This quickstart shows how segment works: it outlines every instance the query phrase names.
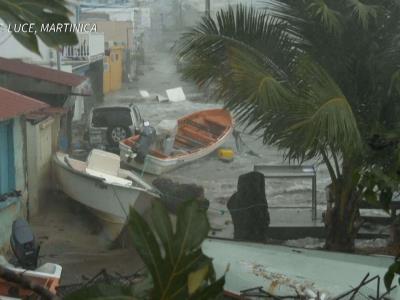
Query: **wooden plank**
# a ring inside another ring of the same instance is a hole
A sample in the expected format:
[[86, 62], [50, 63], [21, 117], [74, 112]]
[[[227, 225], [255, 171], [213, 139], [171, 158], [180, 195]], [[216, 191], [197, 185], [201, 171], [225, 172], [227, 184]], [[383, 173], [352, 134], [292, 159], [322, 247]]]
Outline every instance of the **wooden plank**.
[[207, 132], [212, 134], [213, 136], [217, 137], [221, 134], [211, 128], [207, 126], [196, 122], [192, 120], [188, 119], [187, 121], [186, 119], [186, 124]]

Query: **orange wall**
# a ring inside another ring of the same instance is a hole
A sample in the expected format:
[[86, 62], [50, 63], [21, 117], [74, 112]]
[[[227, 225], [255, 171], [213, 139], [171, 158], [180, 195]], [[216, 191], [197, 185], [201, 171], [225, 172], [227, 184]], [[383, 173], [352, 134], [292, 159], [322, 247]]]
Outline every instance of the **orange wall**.
[[113, 91], [119, 90], [122, 86], [123, 60], [123, 54], [124, 48], [120, 47], [111, 47], [109, 56], [105, 56], [104, 63], [103, 86], [103, 90], [104, 94], [110, 93], [108, 92]]

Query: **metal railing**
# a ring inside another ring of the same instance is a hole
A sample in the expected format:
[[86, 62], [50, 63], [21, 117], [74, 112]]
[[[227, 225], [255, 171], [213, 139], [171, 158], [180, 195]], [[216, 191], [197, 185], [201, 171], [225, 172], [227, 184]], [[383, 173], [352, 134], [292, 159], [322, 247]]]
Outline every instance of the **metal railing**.
[[64, 61], [72, 61], [76, 60], [81, 61], [86, 61], [90, 62], [102, 59], [104, 55], [104, 33], [77, 33], [78, 39], [79, 42], [75, 45], [64, 46], [62, 50], [61, 56]]

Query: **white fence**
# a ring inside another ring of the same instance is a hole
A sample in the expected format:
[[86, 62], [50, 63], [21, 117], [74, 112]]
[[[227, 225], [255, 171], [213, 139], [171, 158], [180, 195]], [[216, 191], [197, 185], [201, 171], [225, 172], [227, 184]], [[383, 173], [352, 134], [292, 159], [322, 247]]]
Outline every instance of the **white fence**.
[[71, 60], [76, 60], [92, 62], [103, 58], [104, 54], [104, 33], [77, 33], [79, 42], [75, 45], [69, 46], [64, 46], [62, 53], [62, 59], [70, 61]]

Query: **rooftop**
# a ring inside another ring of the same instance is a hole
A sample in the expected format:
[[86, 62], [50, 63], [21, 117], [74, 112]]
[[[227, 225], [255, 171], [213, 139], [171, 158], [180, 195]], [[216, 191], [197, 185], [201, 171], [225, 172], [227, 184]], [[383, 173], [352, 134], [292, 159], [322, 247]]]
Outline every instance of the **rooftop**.
[[88, 78], [74, 74], [45, 67], [33, 64], [29, 64], [17, 59], [8, 59], [0, 57], [0, 72], [6, 72], [23, 76], [37, 79], [54, 83], [66, 86], [74, 87], [77, 86], [86, 80]]
[[0, 87], [0, 121], [11, 119], [18, 116], [40, 110], [49, 106], [45, 103], [40, 101], [20, 94], [10, 90]]

